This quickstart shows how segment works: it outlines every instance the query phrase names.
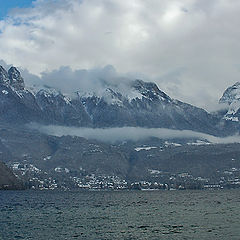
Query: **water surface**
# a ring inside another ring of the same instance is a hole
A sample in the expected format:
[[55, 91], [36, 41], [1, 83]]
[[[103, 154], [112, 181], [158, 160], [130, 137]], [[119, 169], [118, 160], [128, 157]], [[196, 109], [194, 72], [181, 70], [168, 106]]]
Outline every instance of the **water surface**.
[[80, 239], [157, 239], [202, 239], [207, 239], [240, 240], [240, 190], [217, 190], [215, 191], [104, 191], [99, 192], [83, 191], [76, 192], [38, 191], [0, 191], [0, 239], [4, 240], [23, 239], [45, 240]]

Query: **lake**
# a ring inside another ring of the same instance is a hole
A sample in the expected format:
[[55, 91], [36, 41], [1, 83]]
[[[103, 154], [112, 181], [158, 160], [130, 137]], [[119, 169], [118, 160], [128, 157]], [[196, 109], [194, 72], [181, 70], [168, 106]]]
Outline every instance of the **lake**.
[[163, 191], [68, 191], [64, 192], [52, 191], [0, 191], [0, 239], [4, 240], [23, 239], [46, 240], [79, 239], [137, 239], [182, 239], [202, 239], [240, 240], [240, 190], [188, 191]]

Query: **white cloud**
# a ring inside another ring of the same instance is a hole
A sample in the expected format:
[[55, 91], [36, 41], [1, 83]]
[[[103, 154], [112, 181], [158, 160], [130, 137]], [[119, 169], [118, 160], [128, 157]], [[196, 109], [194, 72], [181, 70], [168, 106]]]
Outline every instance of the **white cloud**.
[[206, 140], [212, 143], [217, 144], [240, 143], [240, 136], [238, 135], [225, 137], [225, 138], [216, 137], [211, 135], [193, 131], [189, 130], [176, 130], [161, 128], [148, 128], [132, 127], [110, 128], [86, 128], [68, 127], [53, 125], [41, 125], [32, 123], [34, 124], [27, 125], [32, 129], [35, 129], [43, 133], [59, 137], [64, 136], [74, 136], [81, 137], [92, 140], [94, 139], [100, 141], [113, 143], [125, 141], [136, 141], [148, 139], [152, 137], [163, 139], [199, 139]]
[[35, 87], [48, 86], [55, 88], [59, 90], [65, 94], [71, 94], [79, 90], [82, 93], [94, 92], [97, 94], [101, 95], [106, 88], [110, 87], [119, 91], [123, 92], [129, 89], [129, 77], [118, 73], [113, 66], [109, 65], [102, 68], [93, 68], [88, 70], [82, 69], [74, 70], [68, 66], [61, 67], [57, 70], [54, 70], [50, 72], [45, 72], [41, 73], [41, 77], [37, 77], [36, 75], [31, 75], [28, 71], [24, 70], [22, 74], [25, 79], [29, 79], [26, 82], [28, 86], [34, 85]]
[[51, 71], [62, 66], [69, 66], [75, 70], [79, 69], [100, 68], [110, 64], [114, 66], [120, 73], [133, 72], [142, 73], [158, 83], [161, 89], [165, 90], [169, 95], [199, 106], [211, 108], [217, 101], [226, 87], [239, 80], [240, 33], [238, 29], [240, 20], [240, 1], [236, 0], [171, 0], [146, 0], [133, 0], [129, 1], [115, 0], [37, 0], [33, 8], [27, 9], [18, 9], [12, 12], [10, 17], [0, 22], [0, 56], [5, 62], [26, 68], [32, 73], [39, 74], [44, 71]]

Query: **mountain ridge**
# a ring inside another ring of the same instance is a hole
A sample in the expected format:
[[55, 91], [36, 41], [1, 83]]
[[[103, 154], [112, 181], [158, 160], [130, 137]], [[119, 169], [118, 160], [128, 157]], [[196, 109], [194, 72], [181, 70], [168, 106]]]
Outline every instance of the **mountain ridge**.
[[52, 88], [45, 88], [35, 91], [27, 89], [19, 71], [14, 66], [7, 71], [0, 65], [0, 121], [5, 122], [20, 124], [36, 122], [43, 124], [84, 127], [121, 127], [126, 126], [156, 128], [165, 128], [181, 130], [189, 130], [201, 132], [219, 136], [229, 135], [236, 131], [237, 127], [231, 128], [232, 123], [227, 123], [228, 119], [219, 115], [209, 113], [205, 110], [172, 98], [158, 88], [156, 84], [152, 82], [147, 82], [137, 79], [130, 82], [122, 89], [112, 86], [105, 86], [101, 94], [89, 93], [91, 94], [84, 94], [77, 90], [74, 96], [70, 97]]
[[[29, 186], [39, 189], [50, 189], [72, 187], [84, 187], [90, 184], [94, 188], [107, 179], [112, 183], [112, 178], [117, 183], [120, 179], [132, 182], [144, 180], [155, 182], [166, 183], [170, 186], [174, 183], [189, 181], [195, 183], [220, 183], [224, 177], [224, 184], [235, 184], [236, 177], [240, 176], [239, 144], [215, 144], [199, 137], [194, 137], [186, 139], [176, 139], [169, 137], [170, 139], [152, 138], [124, 141], [119, 141], [115, 143], [107, 143], [100, 140], [92, 140], [75, 136], [56, 136], [42, 132], [39, 128], [31, 129], [27, 123], [35, 122], [44, 125], [54, 125], [92, 128], [94, 136], [98, 128], [108, 128], [117, 127], [122, 131], [121, 127], [166, 128], [177, 130], [189, 130], [201, 132], [217, 136], [225, 136], [238, 132], [239, 126], [238, 122], [223, 118], [228, 110], [211, 114], [202, 109], [172, 98], [158, 88], [157, 84], [137, 79], [128, 83], [120, 89], [115, 86], [107, 86], [98, 93], [83, 94], [78, 90], [72, 98], [52, 88], [30, 89], [26, 87], [19, 71], [14, 68], [8, 72], [0, 66], [0, 159], [13, 169]], [[228, 173], [232, 174], [230, 179]]]

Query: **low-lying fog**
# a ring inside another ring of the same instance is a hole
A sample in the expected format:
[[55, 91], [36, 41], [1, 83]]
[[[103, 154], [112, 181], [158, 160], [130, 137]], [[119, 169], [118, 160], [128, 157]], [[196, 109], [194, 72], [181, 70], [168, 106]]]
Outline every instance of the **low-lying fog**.
[[151, 137], [155, 137], [161, 139], [166, 139], [187, 138], [191, 139], [195, 138], [208, 141], [212, 143], [240, 143], [240, 136], [238, 135], [221, 138], [206, 134], [189, 130], [176, 130], [161, 128], [150, 128], [130, 127], [108, 128], [87, 128], [69, 127], [53, 125], [46, 125], [32, 124], [28, 126], [32, 129], [38, 130], [43, 133], [50, 135], [57, 136], [76, 136], [85, 138], [91, 140], [96, 140], [109, 143], [113, 143], [121, 141], [130, 141], [128, 140], [137, 141], [147, 139]]

